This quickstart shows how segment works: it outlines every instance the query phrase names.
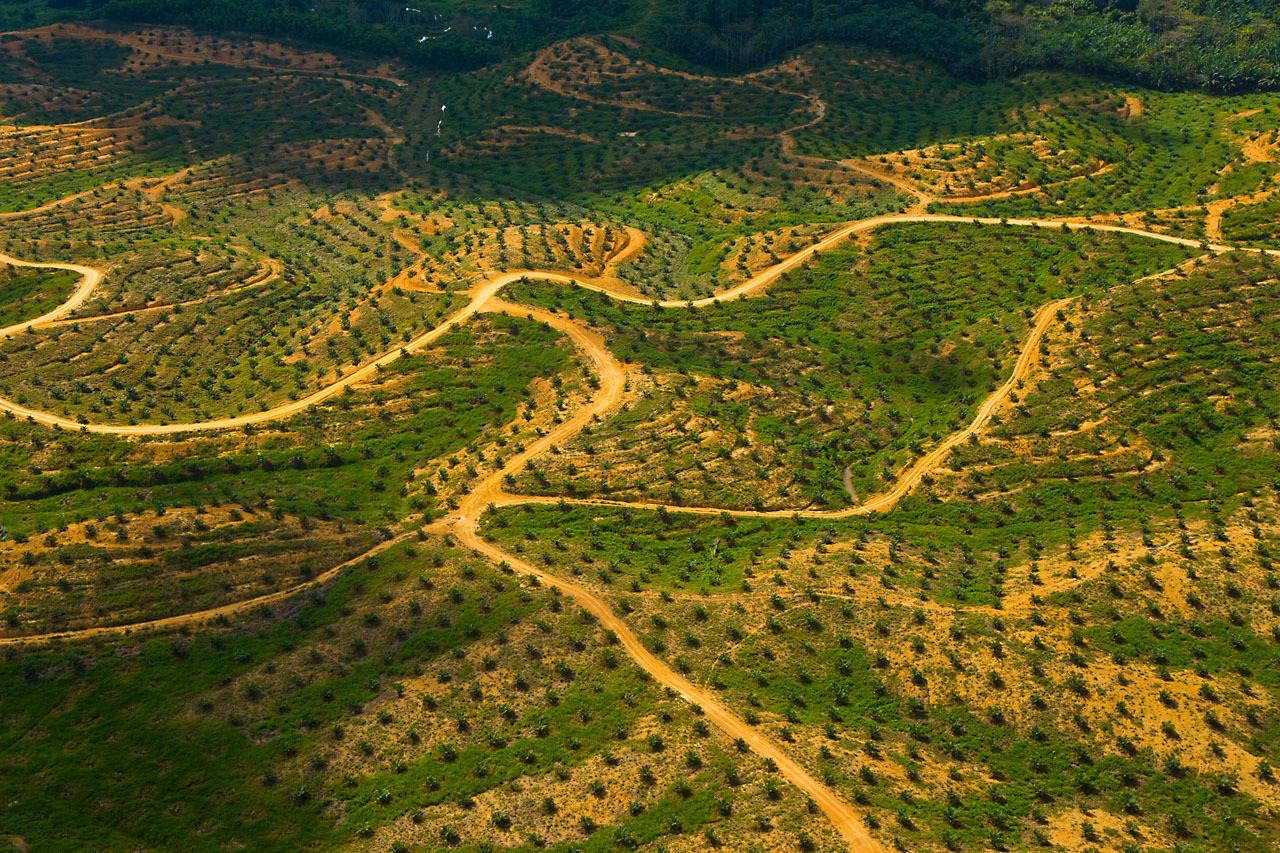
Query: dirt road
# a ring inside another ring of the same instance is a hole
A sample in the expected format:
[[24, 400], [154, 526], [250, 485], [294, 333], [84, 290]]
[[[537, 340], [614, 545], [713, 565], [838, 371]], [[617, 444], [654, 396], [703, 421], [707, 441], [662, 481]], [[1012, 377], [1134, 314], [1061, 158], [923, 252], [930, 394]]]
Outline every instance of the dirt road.
[[0, 339], [23, 332], [29, 328], [54, 321], [65, 316], [83, 304], [100, 282], [102, 278], [102, 272], [94, 268], [76, 264], [64, 263], [47, 263], [23, 261], [0, 253], [0, 264], [4, 264], [24, 268], [65, 270], [78, 273], [83, 277], [81, 283], [68, 300], [44, 315], [0, 329]]
[[[565, 283], [606, 294], [619, 301], [648, 305], [654, 302], [621, 290], [619, 285], [607, 278], [592, 280], [571, 277], [559, 272], [533, 270], [508, 272], [474, 287], [470, 303], [434, 328], [403, 345], [376, 358], [329, 385], [299, 399], [257, 412], [234, 417], [184, 423], [127, 425], [82, 422], [0, 399], [0, 410], [42, 425], [87, 432], [124, 435], [158, 435], [235, 428], [283, 419], [329, 399], [354, 384], [366, 380], [403, 355], [430, 344], [481, 309], [507, 285], [525, 279]], [[1233, 247], [1205, 243], [1125, 226], [1078, 223], [1064, 220], [1036, 220], [981, 218], [924, 214], [901, 214], [875, 217], [851, 223], [735, 287], [712, 296], [690, 301], [665, 300], [655, 303], [665, 308], [700, 308], [748, 296], [849, 237], [889, 224], [947, 222], [1046, 228], [1058, 230], [1087, 228], [1101, 232], [1123, 233], [1216, 252], [1229, 251]], [[86, 277], [69, 301], [41, 317], [0, 330], [0, 338], [59, 319], [83, 303], [102, 278], [100, 271], [76, 264], [26, 262], [0, 255], [0, 261], [26, 267], [74, 270]], [[1273, 255], [1280, 255], [1280, 250], [1264, 250]]]
[[1034, 317], [1031, 330], [1021, 349], [1013, 370], [1007, 380], [984, 400], [967, 426], [951, 434], [948, 438], [901, 473], [890, 490], [855, 506], [839, 510], [738, 510], [715, 507], [688, 506], [647, 502], [633, 502], [586, 498], [567, 498], [556, 496], [512, 495], [497, 489], [486, 496], [486, 501], [496, 507], [534, 503], [553, 503], [653, 510], [663, 509], [676, 513], [765, 518], [789, 518], [793, 517], [831, 519], [846, 518], [890, 509], [926, 476], [940, 465], [953, 448], [981, 430], [987, 423], [996, 409], [1029, 373], [1040, 341], [1061, 308], [1073, 301], [1072, 297], [1053, 301], [1041, 307]]
[[775, 761], [781, 774], [812, 798], [828, 817], [853, 853], [877, 853], [883, 849], [869, 833], [849, 806], [780, 749], [772, 740], [745, 722], [706, 691], [687, 680], [650, 652], [625, 622], [615, 614], [609, 604], [587, 588], [541, 570], [479, 537], [476, 527], [492, 500], [502, 495], [501, 484], [505, 476], [519, 472], [531, 460], [545, 453], [551, 446], [575, 435], [597, 415], [603, 416], [622, 402], [626, 376], [625, 369], [610, 353], [599, 336], [560, 315], [495, 300], [485, 310], [529, 316], [566, 334], [589, 360], [600, 379], [600, 387], [590, 404], [485, 477], [462, 501], [457, 512], [443, 523], [453, 529], [462, 545], [562, 591], [599, 620], [600, 627], [613, 632], [628, 655], [660, 684], [678, 692], [685, 700], [700, 708], [707, 719], [732, 738], [742, 738], [755, 754]]

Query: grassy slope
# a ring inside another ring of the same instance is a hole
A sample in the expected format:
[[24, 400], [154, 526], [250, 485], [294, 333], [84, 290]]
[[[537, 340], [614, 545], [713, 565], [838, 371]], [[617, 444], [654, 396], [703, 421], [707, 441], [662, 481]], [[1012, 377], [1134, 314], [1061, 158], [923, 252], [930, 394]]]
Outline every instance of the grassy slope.
[[76, 273], [67, 271], [36, 271], [5, 266], [0, 273], [0, 328], [40, 316], [57, 307], [73, 292], [80, 279]]

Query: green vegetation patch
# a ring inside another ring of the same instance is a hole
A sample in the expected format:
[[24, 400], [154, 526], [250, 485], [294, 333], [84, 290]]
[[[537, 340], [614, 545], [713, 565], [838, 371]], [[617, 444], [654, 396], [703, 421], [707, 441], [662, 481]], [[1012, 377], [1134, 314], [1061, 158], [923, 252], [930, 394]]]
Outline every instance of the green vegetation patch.
[[0, 268], [0, 327], [15, 325], [23, 321], [41, 316], [64, 302], [74, 291], [81, 278], [76, 272], [62, 270], [48, 271], [4, 266]]

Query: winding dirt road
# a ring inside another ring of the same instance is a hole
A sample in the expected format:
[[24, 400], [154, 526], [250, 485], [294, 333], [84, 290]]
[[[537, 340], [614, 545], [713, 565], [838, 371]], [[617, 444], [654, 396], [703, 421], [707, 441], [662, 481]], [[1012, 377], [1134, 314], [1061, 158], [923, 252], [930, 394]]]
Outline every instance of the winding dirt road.
[[[964, 223], [1097, 231], [1128, 234], [1214, 252], [1232, 251], [1232, 246], [1210, 244], [1125, 226], [1081, 223], [1063, 220], [998, 219], [926, 214], [900, 214], [875, 217], [851, 223], [748, 280], [719, 294], [694, 300], [649, 300], [621, 290], [619, 285], [606, 278], [592, 280], [572, 277], [556, 271], [530, 270], [508, 272], [472, 288], [472, 301], [434, 328], [368, 362], [356, 370], [305, 397], [257, 412], [233, 417], [186, 423], [125, 425], [79, 421], [0, 398], [0, 411], [47, 426], [94, 433], [125, 435], [157, 435], [236, 428], [285, 418], [325, 401], [354, 384], [362, 382], [407, 353], [421, 349], [478, 312], [508, 284], [527, 279], [569, 284], [608, 295], [618, 301], [669, 308], [701, 308], [746, 296], [766, 286], [816, 255], [837, 245], [853, 235], [896, 223]], [[86, 277], [69, 301], [41, 317], [0, 330], [0, 338], [59, 319], [83, 303], [102, 279], [101, 271], [75, 264], [27, 262], [0, 255], [0, 261], [24, 267], [73, 270]], [[1279, 256], [1280, 250], [1262, 250]]]
[[[630, 628], [612, 610], [609, 605], [589, 590], [563, 578], [548, 574], [484, 541], [475, 533], [474, 523], [457, 526], [459, 540], [476, 552], [559, 589], [598, 619], [601, 627], [613, 632], [628, 655], [660, 684], [675, 691], [688, 702], [700, 708], [708, 720], [732, 738], [741, 738], [759, 757], [772, 759], [783, 776], [813, 799], [831, 821], [851, 852], [858, 853], [878, 853], [884, 849], [869, 833], [851, 807], [779, 748], [775, 742], [741, 719], [709, 693], [680, 675], [649, 651]], [[506, 473], [505, 469], [494, 476]]]
[[68, 263], [49, 263], [24, 261], [0, 253], [0, 264], [23, 268], [64, 270], [78, 273], [83, 277], [80, 285], [66, 301], [51, 311], [38, 317], [0, 329], [0, 339], [24, 332], [33, 327], [52, 322], [64, 317], [85, 302], [102, 280], [102, 272], [92, 267]]
[[[1010, 392], [1029, 374], [1038, 344], [1054, 320], [1057, 312], [1077, 297], [1070, 297], [1053, 301], [1042, 306], [1033, 318], [1031, 330], [1008, 379], [984, 400], [967, 426], [953, 433], [931, 451], [917, 460], [901, 473], [890, 490], [852, 507], [839, 510], [742, 510], [643, 502], [612, 501], [607, 499], [577, 498], [537, 495], [516, 495], [503, 492], [495, 485], [485, 499], [494, 507], [534, 503], [580, 505], [655, 510], [663, 509], [677, 513], [765, 518], [792, 518], [838, 519], [890, 510], [926, 476], [940, 465], [954, 447], [976, 434], [987, 424], [998, 406], [1009, 397]], [[592, 352], [591, 357], [599, 362], [600, 356]], [[478, 490], [489, 484], [487, 480]]]

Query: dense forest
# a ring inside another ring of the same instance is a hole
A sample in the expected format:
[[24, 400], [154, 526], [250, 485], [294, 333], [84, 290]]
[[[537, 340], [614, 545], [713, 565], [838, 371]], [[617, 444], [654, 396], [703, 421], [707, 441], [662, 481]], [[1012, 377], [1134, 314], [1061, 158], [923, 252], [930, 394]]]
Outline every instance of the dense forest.
[[277, 38], [291, 38], [344, 51], [394, 57], [435, 70], [469, 70], [487, 65], [508, 55], [579, 34], [626, 26], [636, 17], [630, 0], [532, 0], [513, 6], [454, 0], [420, 2], [415, 6], [382, 0], [167, 0], [16, 0], [0, 6], [0, 29], [20, 29], [71, 19], [104, 20], [122, 23], [176, 24], [212, 32], [241, 32]]
[[[289, 37], [398, 57], [441, 70], [473, 68], [577, 34], [627, 30], [649, 46], [706, 68], [734, 73], [758, 67], [801, 45], [817, 41], [863, 44], [930, 58], [969, 78], [988, 79], [1033, 68], [1062, 68], [1106, 75], [1161, 88], [1190, 88], [1221, 92], [1273, 89], [1280, 83], [1280, 10], [1272, 0], [848, 0], [658, 0], [647, 4], [626, 0], [529, 0], [511, 5], [452, 0], [420, 3], [420, 8], [381, 0], [19, 0], [2, 13], [8, 28], [74, 17], [175, 24]], [[461, 20], [467, 24], [446, 31], [447, 24]]]
[[1275, 87], [1280, 80], [1280, 13], [1270, 0], [996, 0], [924, 0], [909, 3], [896, 0], [671, 0], [649, 30], [651, 37], [668, 50], [707, 66], [739, 70], [767, 62], [800, 44], [816, 40], [866, 44], [924, 55], [970, 77], [993, 77], [1037, 67], [1058, 67], [1122, 77], [1162, 88], [1189, 87], [1225, 91]]

